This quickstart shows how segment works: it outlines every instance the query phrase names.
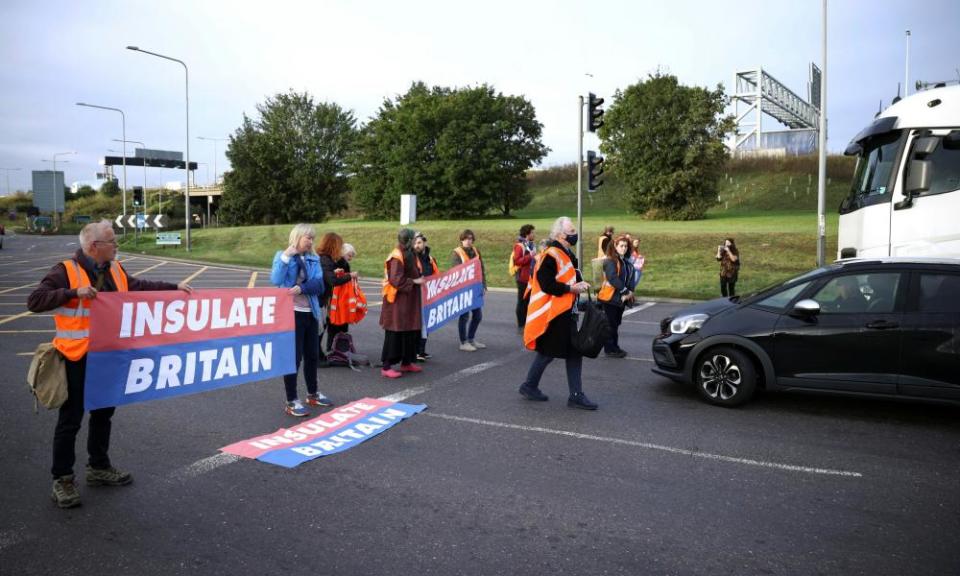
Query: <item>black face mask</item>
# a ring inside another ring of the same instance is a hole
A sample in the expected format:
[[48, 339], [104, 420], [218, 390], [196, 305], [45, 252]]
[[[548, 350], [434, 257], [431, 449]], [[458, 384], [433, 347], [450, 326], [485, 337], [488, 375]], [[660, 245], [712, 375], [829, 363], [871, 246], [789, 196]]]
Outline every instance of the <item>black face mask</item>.
[[574, 246], [577, 244], [578, 238], [578, 234], [574, 234], [570, 235], [566, 235], [566, 241], [570, 246]]

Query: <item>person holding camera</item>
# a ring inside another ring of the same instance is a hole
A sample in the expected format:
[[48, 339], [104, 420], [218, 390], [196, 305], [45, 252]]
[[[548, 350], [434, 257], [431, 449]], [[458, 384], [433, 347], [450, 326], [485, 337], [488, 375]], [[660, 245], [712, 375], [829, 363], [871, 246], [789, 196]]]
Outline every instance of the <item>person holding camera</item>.
[[720, 281], [721, 295], [724, 297], [731, 297], [735, 296], [735, 288], [738, 278], [740, 266], [740, 255], [733, 238], [726, 238], [723, 244], [718, 246], [716, 258], [720, 263]]

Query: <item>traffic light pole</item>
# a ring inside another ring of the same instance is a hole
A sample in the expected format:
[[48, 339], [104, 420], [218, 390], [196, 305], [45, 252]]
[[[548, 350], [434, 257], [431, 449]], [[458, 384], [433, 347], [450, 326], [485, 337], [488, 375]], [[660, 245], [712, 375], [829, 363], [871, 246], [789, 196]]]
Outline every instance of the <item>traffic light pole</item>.
[[577, 172], [578, 176], [577, 181], [577, 231], [580, 236], [581, 241], [577, 243], [576, 254], [578, 262], [582, 270], [583, 265], [582, 260], [582, 251], [584, 235], [582, 229], [582, 185], [583, 147], [583, 111], [584, 99], [582, 95], [578, 97], [578, 114], [579, 118], [578, 125], [578, 149]]

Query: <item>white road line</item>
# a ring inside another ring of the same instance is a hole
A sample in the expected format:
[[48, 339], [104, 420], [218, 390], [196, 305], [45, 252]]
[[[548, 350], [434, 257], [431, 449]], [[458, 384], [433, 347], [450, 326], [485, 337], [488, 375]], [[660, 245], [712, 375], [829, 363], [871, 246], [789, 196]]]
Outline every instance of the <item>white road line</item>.
[[206, 266], [205, 265], [182, 281], [182, 283], [188, 283], [205, 272], [209, 268]]
[[5, 294], [11, 292], [36, 286], [39, 282], [32, 282], [32, 283], [16, 287], [0, 290], [0, 294]]
[[4, 318], [5, 319], [0, 319], [0, 325], [17, 320], [18, 319], [26, 317], [32, 315], [32, 312], [28, 311], [23, 313]]
[[131, 275], [136, 277], [140, 275], [155, 269], [166, 264], [166, 262], [164, 261], [134, 273]]
[[631, 357], [628, 356], [624, 358], [627, 360], [640, 361], [649, 362], [653, 362], [655, 361], [651, 358]]
[[624, 312], [623, 317], [627, 317], [628, 316], [656, 305], [656, 302], [646, 302], [637, 306], [636, 306], [629, 309]]
[[221, 453], [199, 460], [174, 472], [169, 479], [171, 481], [182, 481], [194, 478], [222, 466], [238, 461], [243, 458], [232, 454], [222, 453]]
[[862, 474], [858, 472], [852, 471], [796, 465], [729, 456], [650, 443], [610, 437], [599, 436], [554, 429], [505, 423], [450, 415], [428, 411], [424, 411], [422, 414], [447, 420], [528, 432], [535, 432], [634, 447], [711, 460], [810, 474], [861, 478]]

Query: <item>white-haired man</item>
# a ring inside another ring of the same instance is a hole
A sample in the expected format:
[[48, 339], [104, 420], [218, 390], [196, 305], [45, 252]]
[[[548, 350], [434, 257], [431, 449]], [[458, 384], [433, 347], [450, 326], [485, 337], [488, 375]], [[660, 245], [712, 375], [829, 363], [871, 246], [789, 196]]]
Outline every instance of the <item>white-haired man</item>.
[[[35, 313], [53, 310], [57, 331], [53, 344], [65, 358], [68, 393], [68, 399], [60, 408], [54, 435], [52, 472], [53, 478], [52, 500], [62, 509], [80, 505], [80, 496], [74, 482], [75, 442], [84, 415], [84, 385], [89, 326], [89, 309], [85, 302], [96, 298], [99, 292], [123, 291], [192, 290], [187, 283], [174, 284], [166, 282], [142, 280], [128, 275], [116, 260], [117, 244], [110, 220], [85, 225], [79, 236], [80, 247], [72, 257], [54, 265], [28, 298], [28, 309]], [[108, 455], [112, 416], [116, 408], [110, 407], [90, 411], [87, 447], [90, 459], [86, 468], [87, 485], [120, 486], [132, 483], [132, 474], [113, 468]]]
[[548, 364], [555, 358], [565, 358], [569, 392], [568, 406], [588, 410], [597, 410], [597, 405], [588, 399], [582, 391], [582, 355], [570, 345], [573, 319], [572, 310], [578, 295], [588, 290], [590, 285], [583, 281], [573, 249], [578, 240], [578, 233], [569, 217], [560, 217], [553, 224], [546, 250], [538, 259], [529, 286], [529, 302], [523, 338], [526, 347], [537, 352], [525, 380], [519, 389], [520, 394], [528, 400], [545, 402], [549, 398], [539, 390], [540, 380]]

